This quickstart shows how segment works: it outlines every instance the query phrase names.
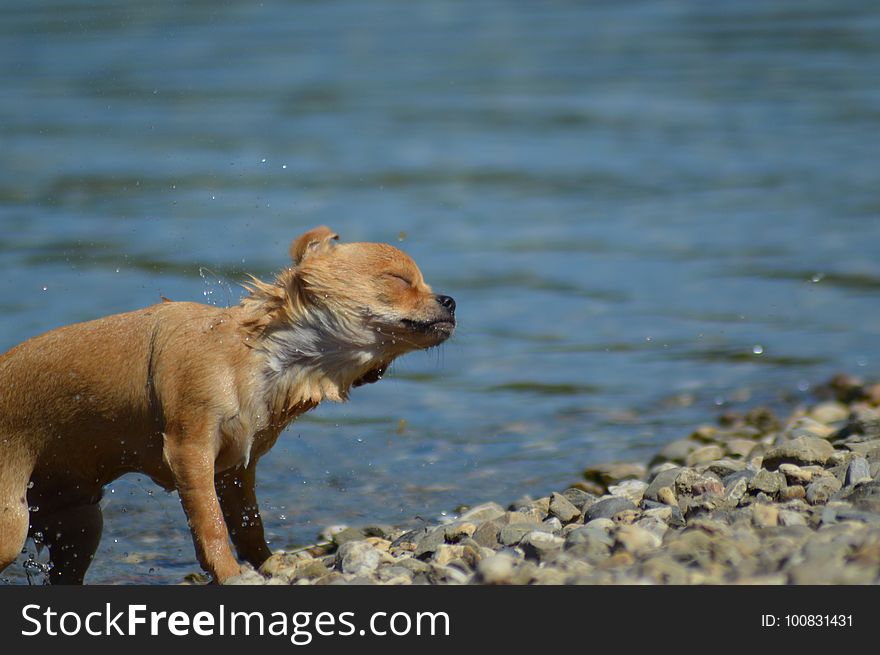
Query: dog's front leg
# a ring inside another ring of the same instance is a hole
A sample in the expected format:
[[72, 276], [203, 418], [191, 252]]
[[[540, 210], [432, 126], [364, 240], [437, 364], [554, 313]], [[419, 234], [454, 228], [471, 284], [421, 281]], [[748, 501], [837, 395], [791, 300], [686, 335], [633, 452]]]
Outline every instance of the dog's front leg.
[[212, 430], [189, 431], [173, 429], [166, 432], [164, 442], [164, 456], [171, 469], [174, 479], [191, 531], [198, 560], [201, 565], [217, 582], [221, 582], [240, 573], [240, 567], [230, 549], [227, 530], [214, 485], [214, 468], [215, 450]]
[[247, 467], [231, 469], [217, 475], [216, 486], [221, 506], [231, 538], [239, 557], [258, 568], [272, 555], [265, 541], [263, 526], [258, 506], [255, 489], [256, 479], [256, 461], [252, 460]]

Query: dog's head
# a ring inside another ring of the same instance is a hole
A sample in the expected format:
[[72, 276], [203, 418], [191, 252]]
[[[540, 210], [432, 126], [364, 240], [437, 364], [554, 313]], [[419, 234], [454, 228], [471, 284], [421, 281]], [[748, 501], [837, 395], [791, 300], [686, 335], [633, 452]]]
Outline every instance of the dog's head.
[[342, 388], [378, 381], [392, 360], [405, 353], [439, 345], [451, 336], [455, 327], [455, 301], [450, 297], [434, 293], [411, 258], [395, 247], [379, 243], [339, 243], [337, 233], [321, 225], [294, 240], [290, 247], [293, 267], [277, 281], [287, 292], [292, 310], [284, 325], [276, 325], [278, 337], [285, 339], [285, 359], [318, 360], [327, 373], [340, 380]]

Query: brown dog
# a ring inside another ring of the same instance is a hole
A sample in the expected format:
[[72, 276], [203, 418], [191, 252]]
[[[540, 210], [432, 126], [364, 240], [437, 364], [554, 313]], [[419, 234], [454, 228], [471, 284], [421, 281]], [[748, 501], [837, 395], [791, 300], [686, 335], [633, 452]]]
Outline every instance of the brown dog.
[[141, 310], [60, 328], [22, 343], [0, 358], [0, 571], [16, 559], [29, 535], [49, 546], [52, 583], [81, 583], [99, 542], [103, 522], [98, 504], [102, 487], [126, 472], [142, 472], [167, 490], [177, 489], [189, 522], [199, 563], [219, 582], [241, 571], [228, 543], [230, 535], [239, 557], [258, 568], [269, 556], [255, 497], [255, 466], [290, 421], [325, 400], [345, 401], [351, 387], [379, 380], [393, 359], [407, 352], [436, 346], [452, 334], [455, 324], [453, 298], [435, 295], [410, 257], [390, 245], [370, 243], [336, 244], [337, 234], [321, 226], [297, 238], [289, 248], [293, 262], [271, 285], [253, 278], [248, 294], [237, 307], [224, 308], [184, 302], [167, 302]]

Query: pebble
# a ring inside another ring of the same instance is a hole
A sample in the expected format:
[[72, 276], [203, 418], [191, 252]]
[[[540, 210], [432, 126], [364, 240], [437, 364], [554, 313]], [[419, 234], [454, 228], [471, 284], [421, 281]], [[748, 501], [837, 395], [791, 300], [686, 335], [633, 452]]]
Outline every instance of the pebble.
[[756, 492], [760, 491], [772, 496], [778, 493], [787, 486], [785, 475], [777, 471], [769, 471], [765, 469], [760, 469], [748, 483], [748, 487], [749, 491]]
[[346, 541], [337, 551], [336, 560], [337, 566], [342, 573], [358, 575], [368, 575], [377, 569], [382, 559], [379, 551], [365, 541]]
[[752, 506], [752, 518], [756, 527], [762, 528], [776, 526], [778, 523], [778, 516], [779, 510], [775, 507], [771, 505], [766, 505], [757, 503]]
[[529, 523], [518, 523], [505, 526], [501, 529], [498, 538], [499, 542], [506, 546], [512, 546], [516, 545], [528, 534], [535, 531], [553, 532], [544, 525]]
[[636, 506], [628, 498], [612, 496], [601, 499], [589, 507], [584, 514], [585, 523], [598, 518], [610, 518], [616, 514], [625, 510], [635, 510]]
[[785, 475], [788, 483], [791, 484], [806, 484], [810, 482], [813, 474], [810, 470], [804, 469], [792, 463], [784, 463], [779, 465], [777, 470]]
[[855, 485], [864, 482], [868, 482], [872, 480], [870, 465], [867, 459], [860, 457], [855, 457], [850, 461], [846, 474], [846, 486]]
[[485, 547], [494, 548], [499, 545], [498, 537], [500, 530], [498, 524], [493, 521], [486, 521], [477, 528], [472, 537], [475, 542], [481, 546]]
[[590, 467], [584, 470], [583, 477], [587, 480], [598, 484], [607, 489], [608, 485], [632, 478], [637, 479], [642, 479], [646, 472], [644, 464], [632, 462], [611, 462]]
[[780, 491], [778, 497], [781, 502], [785, 502], [793, 500], [800, 500], [805, 498], [806, 494], [805, 487], [798, 484], [785, 487]]
[[509, 583], [513, 576], [515, 561], [510, 555], [504, 554], [497, 554], [480, 561], [477, 568], [477, 573], [481, 581], [485, 584], [495, 585]]
[[634, 504], [638, 505], [641, 501], [648, 486], [645, 482], [638, 480], [627, 480], [615, 485], [609, 486], [609, 493], [616, 496], [627, 498]]
[[492, 502], [488, 502], [473, 507], [462, 513], [460, 517], [461, 520], [479, 523], [483, 521], [492, 520], [504, 515], [505, 511], [499, 504]]
[[812, 436], [799, 436], [791, 440], [768, 450], [763, 457], [762, 465], [769, 470], [776, 470], [780, 464], [789, 463], [800, 465], [818, 464], [822, 465], [829, 459], [834, 452], [834, 447], [824, 439]]
[[725, 455], [724, 451], [719, 445], [713, 444], [700, 447], [694, 450], [687, 455], [685, 462], [688, 467], [693, 467], [719, 460]]
[[466, 537], [471, 537], [475, 532], [477, 528], [476, 524], [470, 521], [465, 520], [461, 520], [445, 526], [444, 531], [444, 536], [447, 541], [458, 541]]
[[649, 465], [620, 461], [584, 469], [584, 479], [563, 490], [534, 499], [525, 496], [508, 507], [490, 501], [464, 510], [459, 517], [407, 531], [388, 525], [362, 527], [332, 526], [321, 532], [322, 543], [297, 552], [274, 554], [258, 572], [247, 566], [228, 584], [382, 584], [386, 585], [439, 584], [880, 584], [880, 384], [869, 388], [853, 378], [839, 378], [828, 387], [837, 398], [799, 411], [782, 424], [769, 410], [758, 408], [741, 414], [730, 411], [719, 420], [720, 426], [700, 426], [687, 438], [666, 445]]
[[675, 493], [671, 487], [661, 487], [657, 492], [657, 497], [660, 502], [666, 505], [673, 506], [677, 505], [677, 499]]
[[655, 533], [637, 525], [623, 525], [618, 528], [615, 535], [616, 542], [627, 551], [635, 555], [641, 555], [651, 551], [659, 547], [662, 542], [660, 537]]
[[658, 495], [661, 489], [666, 488], [672, 489], [675, 485], [675, 481], [682, 469], [679, 467], [675, 466], [657, 472], [646, 489], [643, 494], [643, 499], [651, 500], [659, 502], [663, 502]]
[[570, 487], [561, 493], [569, 502], [583, 511], [584, 507], [595, 502], [598, 498], [597, 496], [575, 487]]
[[827, 401], [815, 405], [809, 413], [809, 417], [815, 421], [822, 424], [827, 424], [845, 421], [849, 416], [850, 410], [845, 404], [834, 401]]
[[549, 513], [556, 517], [561, 523], [567, 523], [581, 516], [581, 511], [563, 495], [558, 493], [553, 493], [550, 498], [549, 507]]
[[755, 442], [750, 439], [744, 439], [738, 438], [725, 442], [724, 447], [727, 455], [735, 457], [746, 458], [756, 446]]
[[706, 493], [721, 494], [724, 489], [723, 485], [717, 477], [711, 476], [704, 476], [691, 469], [683, 469], [675, 479], [675, 490], [678, 497], [683, 495], [698, 496]]
[[350, 541], [354, 541], [363, 540], [366, 536], [362, 530], [351, 527], [347, 527], [332, 533], [332, 540], [338, 547]]
[[446, 537], [446, 530], [445, 526], [441, 526], [426, 531], [420, 530], [413, 536], [417, 539], [414, 554], [417, 557], [434, 552], [440, 545], [445, 543]]
[[554, 533], [562, 530], [563, 526], [560, 520], [557, 517], [553, 516], [544, 520], [541, 524]]
[[524, 536], [519, 544], [527, 558], [541, 561], [546, 559], [562, 550], [565, 540], [562, 538], [546, 532], [536, 531], [532, 531]]
[[810, 483], [807, 487], [805, 495], [807, 502], [813, 505], [822, 504], [826, 503], [832, 495], [841, 489], [841, 483], [832, 477], [822, 477]]

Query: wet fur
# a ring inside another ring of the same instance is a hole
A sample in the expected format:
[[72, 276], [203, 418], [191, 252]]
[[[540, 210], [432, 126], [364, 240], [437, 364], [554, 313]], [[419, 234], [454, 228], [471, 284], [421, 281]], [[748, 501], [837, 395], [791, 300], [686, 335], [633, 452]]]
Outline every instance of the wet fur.
[[171, 302], [58, 329], [25, 342], [0, 357], [0, 570], [16, 559], [28, 535], [48, 545], [53, 566], [50, 577], [54, 583], [81, 583], [100, 539], [101, 519], [98, 503], [102, 487], [126, 472], [141, 471], [167, 490], [177, 489], [187, 515], [199, 563], [219, 582], [240, 572], [229, 545], [230, 537], [239, 557], [257, 567], [269, 556], [255, 496], [255, 466], [290, 421], [324, 400], [345, 401], [352, 387], [378, 380], [392, 360], [406, 352], [435, 345], [448, 338], [454, 327], [454, 301], [433, 294], [413, 261], [400, 251], [384, 244], [336, 244], [336, 234], [322, 226], [301, 236], [291, 246], [292, 265], [270, 283], [253, 278], [240, 305], [226, 309], [192, 303]]

